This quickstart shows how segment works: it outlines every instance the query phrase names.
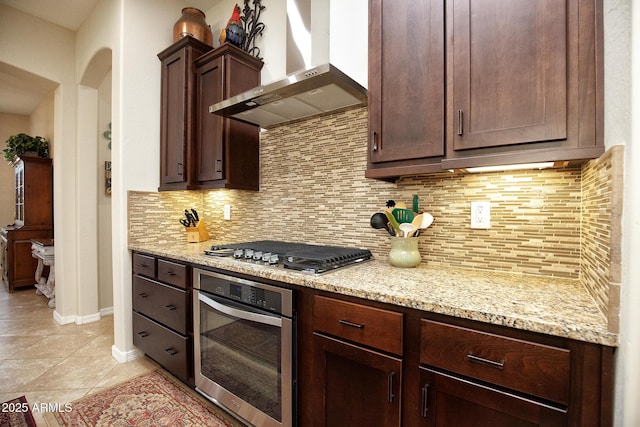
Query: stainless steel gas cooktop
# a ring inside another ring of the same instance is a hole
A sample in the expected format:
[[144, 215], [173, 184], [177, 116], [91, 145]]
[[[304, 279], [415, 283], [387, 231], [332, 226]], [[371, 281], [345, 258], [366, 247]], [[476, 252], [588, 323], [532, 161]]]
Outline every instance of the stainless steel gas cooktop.
[[277, 241], [264, 240], [223, 245], [214, 245], [208, 250], [204, 250], [205, 254], [213, 256], [232, 256], [236, 259], [248, 262], [257, 263], [277, 267], [282, 267], [294, 270], [318, 274], [323, 273], [369, 260], [373, 256], [369, 250], [356, 248], [318, 245]]

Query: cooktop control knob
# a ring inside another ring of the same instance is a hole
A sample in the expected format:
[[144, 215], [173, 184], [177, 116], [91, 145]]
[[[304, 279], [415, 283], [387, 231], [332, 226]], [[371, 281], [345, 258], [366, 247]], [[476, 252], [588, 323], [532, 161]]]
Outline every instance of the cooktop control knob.
[[244, 252], [244, 257], [249, 260], [253, 259], [253, 257], [254, 251], [251, 249], [245, 249]]
[[244, 257], [244, 251], [241, 249], [235, 249], [233, 253], [233, 257], [236, 259], [240, 259]]

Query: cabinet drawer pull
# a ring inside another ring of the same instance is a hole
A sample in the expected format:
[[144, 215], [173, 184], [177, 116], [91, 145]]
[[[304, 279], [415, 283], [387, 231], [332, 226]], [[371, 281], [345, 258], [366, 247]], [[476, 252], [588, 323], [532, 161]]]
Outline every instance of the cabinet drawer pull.
[[176, 310], [177, 307], [175, 305], [171, 304], [167, 305], [166, 304], [165, 308], [171, 311]]
[[137, 266], [143, 268], [148, 268], [149, 266], [148, 264], [144, 263], [137, 263]]
[[422, 389], [422, 408], [421, 413], [422, 411], [422, 417], [426, 417], [428, 412], [428, 392], [429, 384], [425, 384]]
[[504, 360], [502, 360], [498, 362], [490, 360], [476, 356], [471, 352], [467, 355], [467, 359], [471, 362], [479, 363], [483, 364], [500, 369], [504, 369]]
[[177, 274], [171, 270], [170, 270], [168, 271], [163, 272], [164, 275], [173, 276], [174, 276]]
[[136, 334], [142, 338], [144, 338], [148, 336], [149, 335], [148, 332], [144, 331], [140, 331], [142, 332], [139, 332]]
[[395, 372], [391, 372], [388, 376], [388, 392], [387, 399], [389, 403], [392, 403], [395, 396], [393, 393], [393, 382], [395, 374]]
[[165, 349], [165, 352], [172, 356], [178, 353], [178, 351], [172, 347], [171, 348]]
[[140, 298], [147, 298], [148, 296], [148, 294], [144, 293], [140, 293], [138, 294]]
[[340, 324], [351, 327], [361, 329], [363, 329], [365, 325], [363, 324], [359, 324], [353, 323], [343, 319], [339, 320], [339, 322]]

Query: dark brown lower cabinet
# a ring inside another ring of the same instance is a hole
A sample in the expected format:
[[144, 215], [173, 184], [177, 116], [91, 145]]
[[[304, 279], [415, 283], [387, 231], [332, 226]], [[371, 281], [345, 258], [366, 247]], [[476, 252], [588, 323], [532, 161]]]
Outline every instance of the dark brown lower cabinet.
[[190, 368], [192, 366], [190, 346], [190, 338], [179, 334], [139, 313], [133, 312], [133, 344], [140, 349], [166, 369], [180, 379], [189, 383], [192, 377]]
[[191, 303], [191, 268], [184, 264], [146, 254], [133, 253], [132, 301], [133, 317], [133, 344], [175, 376], [191, 386], [195, 386], [193, 368], [193, 325]]
[[422, 391], [421, 413], [423, 421], [422, 426], [438, 426], [442, 427], [459, 426], [491, 427], [504, 426], [514, 427], [543, 426], [563, 426], [567, 425], [566, 411], [467, 380], [426, 368], [420, 368]]
[[317, 405], [314, 420], [316, 426], [353, 426], [384, 427], [401, 426], [400, 419], [402, 364], [401, 359], [384, 354], [314, 332], [313, 336], [314, 356], [314, 382], [316, 386], [316, 392], [322, 394], [314, 399]]

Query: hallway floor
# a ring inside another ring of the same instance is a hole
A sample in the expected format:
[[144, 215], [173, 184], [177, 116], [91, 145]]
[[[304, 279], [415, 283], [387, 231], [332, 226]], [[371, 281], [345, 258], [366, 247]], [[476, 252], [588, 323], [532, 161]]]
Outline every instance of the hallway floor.
[[[31, 406], [35, 404], [63, 404], [116, 384], [156, 368], [155, 364], [144, 357], [121, 365], [110, 355], [113, 343], [113, 316], [105, 316], [102, 320], [84, 325], [58, 325], [53, 318], [53, 310], [48, 307], [46, 297], [35, 295], [35, 288], [19, 289], [10, 294], [5, 286], [0, 286], [0, 403], [24, 395]], [[42, 413], [33, 412], [38, 426], [47, 426]]]

